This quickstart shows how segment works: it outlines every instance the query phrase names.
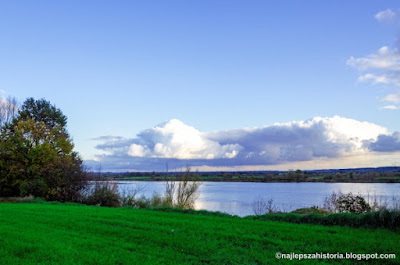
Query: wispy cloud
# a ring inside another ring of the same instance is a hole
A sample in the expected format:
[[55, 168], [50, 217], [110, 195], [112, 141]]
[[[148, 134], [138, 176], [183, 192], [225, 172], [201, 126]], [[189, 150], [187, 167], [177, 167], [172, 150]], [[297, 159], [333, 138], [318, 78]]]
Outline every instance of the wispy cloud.
[[384, 101], [396, 103], [400, 103], [400, 91], [397, 92], [392, 94], [390, 94], [382, 98], [381, 100]]
[[120, 136], [116, 136], [108, 135], [106, 136], [102, 136], [90, 139], [96, 141], [106, 141], [117, 140], [121, 140], [124, 138]]
[[[384, 85], [394, 87], [397, 89], [400, 87], [400, 51], [396, 48], [390, 48], [387, 46], [382, 46], [377, 52], [361, 57], [357, 58], [353, 56], [347, 60], [347, 65], [348, 65], [356, 69], [360, 72], [358, 79], [361, 82], [368, 82], [377, 85]], [[375, 17], [379, 22], [394, 23], [400, 28], [400, 11], [394, 11], [390, 9], [378, 12]], [[400, 90], [397, 92], [386, 96], [380, 101], [388, 101], [396, 104], [400, 102], [399, 97]], [[396, 109], [400, 106], [393, 105], [381, 107], [381, 109]]]
[[336, 116], [329, 118], [316, 117], [310, 120], [276, 124], [269, 126], [212, 132], [201, 132], [193, 127], [175, 119], [146, 130], [131, 139], [126, 139], [102, 137], [105, 141], [96, 148], [109, 153], [97, 157], [96, 160], [102, 163], [104, 169], [147, 170], [163, 170], [166, 163], [178, 165], [189, 164], [193, 166], [224, 167], [253, 166], [278, 165], [291, 162], [310, 161], [321, 159], [337, 159], [342, 157], [357, 156], [369, 153], [373, 147], [373, 151], [380, 151], [374, 145], [381, 136], [391, 136], [385, 128], [371, 123]]
[[389, 23], [393, 23], [398, 20], [399, 20], [399, 13], [394, 11], [390, 9], [386, 9], [386, 10], [378, 12], [375, 16], [376, 19], [381, 22]]
[[396, 86], [400, 86], [400, 52], [396, 49], [391, 49], [386, 46], [380, 48], [377, 52], [360, 58], [351, 57], [347, 60], [347, 64], [355, 68], [361, 72], [359, 79], [361, 81], [366, 81], [371, 82], [375, 84], [388, 84]]
[[388, 110], [397, 110], [400, 108], [394, 105], [387, 105], [382, 107], [379, 109]]

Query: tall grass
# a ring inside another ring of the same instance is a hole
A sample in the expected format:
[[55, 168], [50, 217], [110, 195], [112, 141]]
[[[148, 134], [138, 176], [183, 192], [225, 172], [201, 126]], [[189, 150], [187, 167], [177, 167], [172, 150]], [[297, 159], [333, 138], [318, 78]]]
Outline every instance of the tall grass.
[[298, 214], [294, 213], [276, 214], [269, 214], [254, 216], [250, 216], [245, 218], [258, 220], [281, 221], [302, 224], [300, 223], [314, 224], [332, 226], [347, 226], [357, 228], [361, 227], [368, 228], [385, 228], [393, 230], [400, 230], [400, 211], [395, 210], [382, 209], [378, 211], [363, 213], [359, 215], [351, 213], [334, 213], [326, 215], [318, 214]]

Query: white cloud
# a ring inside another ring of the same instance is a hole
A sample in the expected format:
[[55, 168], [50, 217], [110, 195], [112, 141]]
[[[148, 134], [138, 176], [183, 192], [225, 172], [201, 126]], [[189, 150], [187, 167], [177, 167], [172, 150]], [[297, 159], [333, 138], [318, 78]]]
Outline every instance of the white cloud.
[[397, 110], [400, 108], [394, 105], [387, 105], [382, 107], [379, 109], [390, 110]]
[[396, 21], [399, 17], [399, 14], [396, 13], [390, 9], [386, 9], [386, 10], [378, 12], [375, 16], [376, 19], [381, 22], [392, 23]]
[[368, 55], [364, 57], [356, 58], [352, 56], [347, 60], [347, 64], [353, 67], [362, 72], [369, 71], [374, 71], [374, 73], [369, 72], [365, 74], [361, 78], [362, 81], [371, 80], [380, 80], [386, 83], [392, 83], [396, 85], [400, 84], [399, 79], [400, 81], [400, 52], [396, 49], [391, 49], [386, 46], [383, 46], [375, 53]]
[[147, 156], [155, 158], [197, 159], [233, 158], [240, 152], [241, 148], [240, 146], [235, 144], [221, 145], [214, 141], [207, 139], [203, 134], [193, 127], [187, 125], [178, 120], [174, 119], [168, 122], [142, 132], [139, 136], [138, 142], [131, 145], [128, 154], [132, 156], [142, 157]]
[[104, 136], [93, 138], [90, 140], [99, 141], [106, 141], [117, 140], [121, 140], [124, 138], [120, 136], [106, 135], [108, 136]]
[[110, 152], [110, 154], [97, 157], [99, 161], [111, 167], [144, 170], [162, 170], [167, 162], [173, 164], [185, 164], [189, 163], [193, 166], [217, 167], [263, 166], [276, 166], [288, 163], [298, 163], [302, 161], [318, 161], [322, 159], [337, 159], [368, 154], [376, 141], [386, 135], [391, 136], [385, 128], [371, 123], [336, 116], [328, 118], [316, 117], [306, 121], [297, 121], [276, 124], [269, 126], [212, 132], [202, 132], [177, 120], [172, 120], [144, 131], [135, 138], [131, 139], [122, 139], [116, 138], [97, 146], [98, 149]]
[[377, 75], [370, 73], [369, 73], [359, 76], [358, 80], [362, 82], [370, 81], [371, 82], [374, 84], [389, 84], [391, 81], [387, 76], [383, 75]]
[[[390, 48], [387, 46], [383, 46], [376, 52], [363, 57], [355, 58], [357, 57], [351, 56], [347, 61], [347, 65], [357, 69], [360, 73], [358, 80], [362, 82], [369, 82], [375, 85], [379, 84], [389, 86], [400, 87], [400, 51], [396, 48]], [[400, 14], [400, 10], [394, 11], [390, 9], [378, 12], [374, 17], [379, 21], [389, 23], [400, 22]], [[390, 94], [381, 99], [381, 101], [386, 101], [394, 103], [400, 103], [400, 91], [396, 92], [398, 93]], [[397, 109], [400, 107], [392, 104], [387, 106], [382, 107], [379, 109]], [[400, 23], [396, 23], [398, 27]]]
[[129, 148], [128, 155], [132, 156], [133, 157], [145, 157], [147, 154], [147, 152], [143, 146], [135, 144], [132, 144]]
[[[369, 82], [375, 85], [377, 84], [392, 85], [390, 86], [400, 87], [400, 52], [396, 49], [389, 49], [388, 47], [384, 46], [375, 53], [369, 55], [365, 57], [357, 58], [351, 57], [347, 62], [347, 64], [359, 70], [361, 74], [357, 80], [364, 82]], [[400, 91], [388, 95], [380, 99], [380, 101], [385, 101], [395, 103], [400, 103]], [[396, 109], [399, 107], [392, 104], [393, 105], [386, 106], [380, 109]]]
[[299, 160], [310, 160], [314, 157], [335, 157], [340, 156], [346, 153], [355, 153], [364, 152], [363, 141], [376, 139], [381, 134], [387, 134], [387, 130], [380, 126], [370, 123], [335, 116], [330, 118], [326, 118], [316, 117], [310, 120], [304, 121], [297, 121], [258, 128], [210, 133], [209, 137], [221, 143], [236, 143], [243, 147], [245, 153], [250, 157], [266, 158], [272, 161]]
[[400, 91], [397, 92], [392, 94], [390, 94], [382, 98], [381, 101], [386, 101], [396, 103], [400, 103]]

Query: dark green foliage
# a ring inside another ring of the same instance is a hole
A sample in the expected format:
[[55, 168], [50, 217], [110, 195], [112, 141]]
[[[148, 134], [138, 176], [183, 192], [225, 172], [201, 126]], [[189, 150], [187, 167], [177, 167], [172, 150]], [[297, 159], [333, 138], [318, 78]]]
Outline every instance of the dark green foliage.
[[383, 209], [375, 212], [368, 212], [357, 215], [352, 213], [335, 213], [327, 215], [315, 214], [307, 214], [305, 215], [293, 213], [275, 214], [269, 214], [257, 216], [249, 216], [245, 218], [260, 220], [281, 221], [295, 223], [299, 224], [304, 223], [324, 225], [332, 226], [336, 225], [343, 226], [347, 226], [356, 228], [360, 227], [373, 228], [385, 228], [395, 230], [400, 229], [400, 211], [394, 210]]
[[32, 98], [28, 98], [23, 104], [19, 113], [19, 119], [27, 120], [28, 119], [32, 119], [36, 122], [43, 122], [52, 129], [57, 127], [61, 128], [65, 128], [67, 121], [67, 117], [62, 113], [60, 109], [56, 108], [56, 106], [50, 104], [50, 102], [44, 99], [36, 100]]
[[19, 188], [20, 190], [20, 195], [23, 196], [28, 196], [31, 194], [35, 194], [35, 196], [40, 197], [45, 197], [48, 189], [47, 185], [44, 179], [42, 178], [38, 178], [40, 179], [35, 179], [22, 182]]

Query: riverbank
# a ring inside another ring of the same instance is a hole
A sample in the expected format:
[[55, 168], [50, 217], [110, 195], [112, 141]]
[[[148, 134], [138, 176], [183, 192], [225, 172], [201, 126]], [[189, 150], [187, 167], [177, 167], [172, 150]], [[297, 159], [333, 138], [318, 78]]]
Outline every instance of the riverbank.
[[[399, 257], [398, 243], [400, 239], [400, 234], [386, 229], [371, 229], [340, 227], [328, 227], [316, 225], [254, 220], [227, 216], [188, 214], [180, 212], [165, 212], [124, 208], [109, 208], [72, 204], [46, 203], [0, 203], [0, 264], [154, 264], [268, 264], [277, 262], [276, 253], [344, 253], [348, 252], [364, 254], [369, 253], [394, 253]], [[395, 264], [398, 259], [372, 260], [372, 264]], [[339, 264], [353, 264], [354, 260], [332, 260], [323, 261]], [[309, 264], [319, 264], [322, 260], [310, 260]]]

